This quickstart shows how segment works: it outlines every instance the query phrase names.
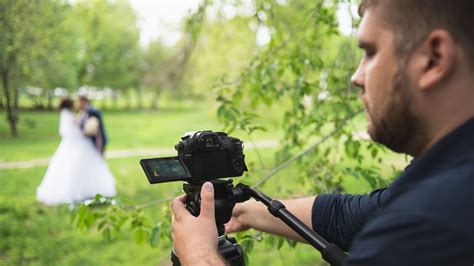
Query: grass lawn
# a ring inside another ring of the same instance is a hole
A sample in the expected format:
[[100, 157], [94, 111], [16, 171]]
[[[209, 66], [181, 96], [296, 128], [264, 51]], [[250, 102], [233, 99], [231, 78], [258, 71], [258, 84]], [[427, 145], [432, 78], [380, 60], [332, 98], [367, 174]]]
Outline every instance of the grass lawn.
[[[101, 235], [94, 231], [79, 231], [73, 228], [67, 206], [59, 207], [46, 207], [36, 202], [35, 197], [35, 189], [39, 184], [45, 170], [43, 166], [28, 169], [0, 171], [1, 194], [0, 199], [0, 236], [1, 264], [6, 265], [129, 265], [133, 263], [137, 265], [155, 265], [160, 264], [161, 260], [166, 260], [167, 253], [166, 248], [153, 248], [148, 245], [137, 245], [133, 240], [131, 234], [124, 234], [109, 242], [103, 240]], [[126, 177], [121, 174], [116, 174], [118, 183]], [[138, 193], [142, 188], [138, 185], [136, 192]], [[136, 160], [126, 160], [131, 164]], [[116, 160], [113, 165], [122, 163]]]
[[[70, 212], [67, 207], [45, 207], [35, 201], [35, 190], [45, 173], [46, 167], [42, 166], [33, 168], [0, 170], [0, 265], [168, 265], [171, 246], [170, 241], [164, 241], [154, 248], [146, 244], [142, 245], [136, 244], [130, 230], [125, 230], [111, 241], [104, 240], [101, 235], [94, 230], [76, 230], [70, 220]], [[153, 112], [125, 112], [113, 111], [105, 113], [105, 120], [110, 140], [109, 150], [142, 148], [173, 147], [184, 132], [205, 129], [221, 130], [223, 126], [218, 123], [213, 110], [203, 107], [197, 107], [179, 110], [164, 110]], [[0, 161], [14, 161], [50, 157], [54, 152], [60, 140], [58, 134], [58, 112], [21, 112], [20, 117], [20, 138], [16, 139], [11, 138], [5, 121], [0, 119]], [[173, 197], [181, 193], [182, 184], [178, 182], [154, 185], [149, 185], [138, 163], [140, 158], [109, 159], [109, 165], [116, 178], [118, 194], [129, 200], [130, 204], [140, 204], [163, 198]], [[250, 256], [250, 265], [322, 265], [319, 254], [312, 247], [300, 244], [294, 249], [286, 244], [279, 250], [265, 242], [258, 242]], [[306, 189], [301, 187], [294, 175], [295, 169], [294, 165], [279, 173], [261, 187], [262, 191], [275, 198], [302, 195]], [[252, 170], [247, 176], [235, 179], [235, 183], [240, 182], [251, 184], [269, 171], [258, 171], [256, 150], [247, 150], [246, 159]], [[348, 192], [365, 192], [369, 187], [361, 180], [347, 179], [345, 185]], [[260, 150], [267, 169], [272, 167], [276, 147]], [[162, 219], [156, 210], [168, 204], [164, 203], [144, 209], [146, 214], [155, 223]], [[279, 139], [279, 133], [270, 131], [256, 134], [256, 140]], [[246, 140], [246, 135], [241, 132], [231, 134]]]

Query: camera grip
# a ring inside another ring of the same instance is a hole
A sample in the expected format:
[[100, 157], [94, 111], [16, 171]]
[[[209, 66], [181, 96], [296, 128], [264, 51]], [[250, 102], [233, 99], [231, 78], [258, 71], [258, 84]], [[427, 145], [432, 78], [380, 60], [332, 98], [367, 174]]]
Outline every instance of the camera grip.
[[196, 217], [199, 216], [200, 212], [200, 196], [198, 193], [194, 193], [187, 196], [185, 207], [192, 215]]

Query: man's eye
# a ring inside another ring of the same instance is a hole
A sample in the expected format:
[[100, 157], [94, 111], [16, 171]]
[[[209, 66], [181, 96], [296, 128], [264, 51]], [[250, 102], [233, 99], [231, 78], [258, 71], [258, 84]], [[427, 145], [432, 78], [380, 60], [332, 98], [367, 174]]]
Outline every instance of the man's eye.
[[373, 57], [375, 55], [375, 51], [371, 50], [364, 50], [364, 57], [369, 58]]

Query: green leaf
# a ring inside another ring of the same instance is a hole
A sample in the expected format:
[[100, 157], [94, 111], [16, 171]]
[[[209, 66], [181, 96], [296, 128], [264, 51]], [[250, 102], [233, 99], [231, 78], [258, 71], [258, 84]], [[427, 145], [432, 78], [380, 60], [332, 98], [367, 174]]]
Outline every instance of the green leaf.
[[286, 241], [291, 248], [295, 248], [298, 242], [294, 240], [288, 239], [286, 239]]
[[140, 227], [134, 230], [134, 238], [135, 242], [139, 244], [143, 244], [147, 238], [147, 231], [146, 231], [142, 228]]
[[250, 238], [246, 238], [248, 239], [243, 239], [240, 243], [244, 251], [244, 253], [248, 253], [252, 252], [252, 251], [254, 247], [254, 240]]
[[110, 241], [112, 237], [111, 229], [110, 228], [106, 228], [102, 231], [102, 235], [105, 240]]
[[151, 231], [151, 233], [149, 239], [150, 245], [154, 247], [158, 245], [160, 236], [160, 228], [161, 228], [160, 224], [157, 224]]
[[284, 238], [280, 237], [278, 239], [277, 245], [277, 249], [280, 250], [284, 243]]

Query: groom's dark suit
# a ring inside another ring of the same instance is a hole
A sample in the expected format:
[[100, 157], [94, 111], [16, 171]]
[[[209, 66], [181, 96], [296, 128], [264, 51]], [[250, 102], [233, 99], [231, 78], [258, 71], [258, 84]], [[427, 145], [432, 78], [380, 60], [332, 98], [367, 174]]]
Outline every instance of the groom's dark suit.
[[85, 109], [81, 122], [80, 126], [83, 131], [85, 123], [88, 118], [93, 117], [97, 118], [99, 122], [99, 127], [98, 132], [96, 136], [89, 136], [89, 137], [98, 150], [99, 151], [103, 154], [105, 150], [105, 147], [107, 143], [107, 136], [105, 130], [102, 114], [99, 110], [90, 105], [88, 105]]

